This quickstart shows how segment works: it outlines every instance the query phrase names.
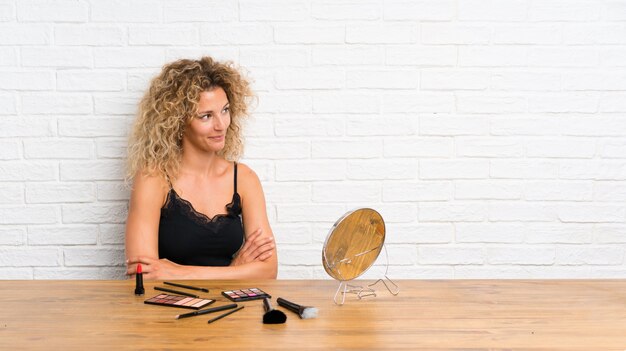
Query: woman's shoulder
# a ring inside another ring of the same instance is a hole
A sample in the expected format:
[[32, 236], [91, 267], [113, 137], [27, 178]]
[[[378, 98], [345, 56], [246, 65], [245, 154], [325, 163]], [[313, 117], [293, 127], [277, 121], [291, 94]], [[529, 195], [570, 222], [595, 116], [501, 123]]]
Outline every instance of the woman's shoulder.
[[171, 186], [165, 177], [157, 172], [152, 172], [149, 170], [144, 169], [138, 171], [135, 175], [133, 179], [133, 191], [146, 192], [155, 195], [161, 195], [166, 193], [170, 190]]
[[237, 174], [238, 184], [241, 184], [241, 188], [248, 188], [250, 187], [255, 188], [260, 187], [260, 182], [259, 178], [254, 170], [246, 164], [237, 162]]

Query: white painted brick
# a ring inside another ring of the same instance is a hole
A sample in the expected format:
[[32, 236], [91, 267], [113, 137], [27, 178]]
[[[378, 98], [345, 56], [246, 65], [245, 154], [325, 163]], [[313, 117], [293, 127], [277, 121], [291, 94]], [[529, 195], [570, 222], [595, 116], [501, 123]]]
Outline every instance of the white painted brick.
[[534, 247], [530, 248], [522, 247], [517, 247], [503, 246], [501, 247], [489, 247], [485, 249], [488, 263], [497, 265], [502, 264], [531, 265], [552, 265], [555, 261], [555, 249], [551, 247]]
[[459, 137], [455, 139], [456, 143], [456, 150], [457, 156], [470, 157], [488, 157], [507, 158], [511, 157], [515, 158], [524, 156], [524, 144], [522, 140], [508, 137], [506, 138], [488, 137]]
[[20, 143], [16, 140], [11, 141], [0, 141], [0, 160], [15, 160], [21, 158], [21, 148], [22, 150]]
[[622, 67], [626, 66], [626, 48], [620, 48], [608, 48], [600, 49], [600, 62], [602, 66], [613, 67]]
[[200, 30], [200, 41], [202, 45], [235, 45], [258, 44], [268, 44], [272, 42], [273, 34], [272, 27], [266, 24], [232, 24], [216, 26], [214, 25], [203, 25]]
[[28, 183], [26, 186], [26, 202], [30, 204], [47, 203], [60, 203], [83, 202], [90, 202], [95, 200], [95, 195], [96, 193], [94, 184], [90, 183], [38, 183]]
[[274, 26], [273, 38], [276, 43], [283, 44], [341, 44], [345, 43], [346, 33], [345, 25], [323, 24], [301, 25], [293, 25], [279, 24]]
[[124, 179], [124, 163], [117, 160], [99, 160], [97, 161], [61, 161], [60, 166], [60, 178], [64, 181], [84, 181], [103, 180], [107, 181]]
[[146, 71], [141, 70], [141, 71], [134, 70], [127, 72], [127, 90], [135, 92], [144, 92], [148, 89], [151, 79], [157, 75], [158, 73], [156, 69], [152, 70]]
[[125, 257], [124, 249], [102, 247], [104, 248], [67, 248], [63, 250], [64, 262], [66, 266], [120, 266], [124, 265]]
[[383, 144], [382, 140], [372, 140], [368, 138], [368, 140], [314, 140], [311, 144], [311, 157], [314, 158], [330, 159], [339, 158], [345, 159], [364, 158], [377, 158], [382, 156], [383, 152]]
[[123, 245], [125, 242], [125, 230], [126, 232], [125, 224], [99, 224], [99, 240], [101, 244], [108, 245]]
[[352, 182], [348, 183], [342, 181], [340, 182], [317, 182], [312, 185], [312, 194], [311, 198], [312, 202], [344, 202], [348, 199], [353, 202], [374, 203], [380, 202], [381, 196], [381, 188], [380, 184], [368, 182], [360, 182], [356, 183]]
[[256, 68], [254, 73], [249, 75], [252, 90], [257, 93], [260, 92], [266, 92], [274, 90], [274, 86], [273, 77], [274, 72], [268, 68]]
[[127, 135], [129, 128], [127, 120], [123, 118], [59, 118], [58, 125], [58, 132], [60, 136], [75, 137], [105, 137], [112, 136], [119, 137]]
[[277, 218], [278, 222], [334, 222], [338, 217], [346, 211], [344, 205], [336, 204], [300, 204], [296, 206], [292, 205], [277, 205]]
[[11, 21], [15, 21], [16, 19], [16, 8], [14, 2], [11, 0], [7, 1], [2, 1], [0, 4], [0, 22]]
[[421, 72], [420, 90], [483, 90], [487, 88], [489, 84], [490, 74], [486, 72], [458, 71], [445, 71], [439, 70], [435, 71], [429, 70], [425, 70]]
[[130, 2], [122, 0], [113, 0], [109, 1], [90, 1], [90, 20], [93, 22], [115, 22], [119, 23], [130, 22], [154, 22], [159, 23], [161, 19], [161, 6], [155, 6], [154, 1], [144, 0], [137, 0]]
[[186, 25], [164, 25], [153, 26], [130, 27], [128, 30], [128, 44], [133, 45], [189, 45], [197, 45], [199, 41], [199, 34], [197, 28]]
[[464, 200], [488, 200], [492, 199], [501, 200], [509, 200], [520, 199], [522, 194], [522, 183], [517, 181], [497, 180], [472, 180], [468, 181], [454, 181], [454, 198]]
[[453, 141], [451, 138], [443, 137], [413, 137], [409, 139], [403, 138], [395, 138], [384, 140], [384, 157], [451, 157], [453, 153]]
[[0, 115], [5, 115], [16, 114], [17, 112], [16, 104], [16, 100], [14, 96], [12, 95], [0, 95]]
[[0, 279], [7, 280], [33, 280], [33, 268], [18, 268], [10, 267], [12, 268], [0, 269]]
[[359, 65], [382, 65], [384, 61], [384, 48], [377, 46], [373, 47], [369, 45], [361, 46], [357, 45], [343, 46], [325, 46], [315, 45], [312, 49], [312, 61], [313, 65], [344, 65], [349, 67]]
[[32, 248], [11, 248], [7, 249], [0, 249], [0, 266], [24, 267], [25, 266], [58, 266], [60, 258], [59, 255], [59, 250], [55, 248], [46, 249]]
[[535, 2], [531, 2], [529, 9], [529, 20], [534, 21], [588, 21], [595, 20], [599, 18], [601, 8], [596, 1], [592, 0], [545, 0], [547, 1]]
[[450, 0], [435, 1], [421, 0], [412, 1], [406, 0], [396, 0], [384, 2], [384, 20], [407, 20], [430, 21], [447, 21], [453, 19], [456, 12], [456, 5], [454, 1]]
[[94, 225], [63, 225], [61, 226], [29, 226], [28, 231], [28, 245], [95, 245], [97, 242], [98, 227]]
[[279, 93], [273, 93], [271, 94], [258, 94], [259, 104], [255, 111], [258, 113], [309, 113], [312, 111], [312, 102], [310, 94]]
[[626, 243], [626, 225], [622, 224], [595, 224], [593, 232], [596, 242], [603, 244], [614, 243]]
[[457, 48], [454, 46], [425, 46], [409, 45], [401, 46], [393, 45], [391, 46], [387, 46], [385, 51], [385, 63], [389, 65], [428, 66], [455, 66], [457, 63]]
[[35, 280], [92, 280], [96, 277], [103, 277], [101, 279], [106, 279], [101, 273], [101, 269], [95, 268], [82, 267], [77, 269], [75, 268], [56, 267], [54, 268], [33, 268], [34, 273], [33, 274]]
[[126, 72], [110, 71], [81, 71], [67, 70], [57, 72], [57, 89], [60, 91], [121, 91], [125, 89], [126, 81]]
[[340, 89], [344, 87], [346, 79], [344, 71], [335, 69], [307, 68], [303, 68], [301, 69], [282, 69], [275, 74], [274, 79], [276, 88], [280, 90], [309, 89]]
[[599, 103], [598, 97], [592, 94], [570, 93], [568, 94], [547, 94], [529, 97], [529, 111], [534, 113], [549, 112], [559, 113], [566, 112], [592, 113], [597, 112]]
[[238, 162], [248, 165], [252, 169], [253, 169], [263, 184], [264, 182], [277, 180], [275, 173], [274, 161], [270, 160], [247, 160], [244, 158]]
[[320, 265], [321, 261], [321, 254], [317, 250], [305, 249], [301, 249], [289, 247], [285, 247], [281, 248], [279, 246], [278, 251], [278, 256], [280, 259], [282, 265], [300, 265], [305, 266]]
[[26, 181], [41, 181], [56, 180], [58, 176], [58, 163], [55, 161], [30, 161], [26, 162], [20, 161], [3, 161], [0, 165], [0, 181], [17, 181], [21, 182]]
[[351, 180], [405, 179], [414, 179], [417, 177], [418, 161], [414, 159], [397, 160], [389, 159], [378, 160], [374, 159], [367, 160], [349, 160], [347, 167], [347, 178]]
[[127, 213], [127, 204], [109, 203], [90, 203], [88, 204], [62, 205], [62, 211], [63, 223], [121, 223], [125, 222]]
[[[557, 118], [533, 117], [530, 115], [524, 115], [516, 116], [506, 115], [508, 116], [494, 117], [491, 121], [491, 134], [500, 136], [525, 135], [559, 135], [564, 123], [565, 122]], [[569, 122], [569, 115], [568, 118], [568, 124]]]
[[455, 102], [453, 94], [448, 92], [434, 93], [420, 93], [416, 94], [385, 94], [383, 97], [383, 111], [386, 113], [405, 113], [418, 112], [416, 113], [428, 112], [449, 113], [454, 107]]
[[24, 203], [24, 188], [20, 184], [12, 185], [0, 185], [0, 205], [4, 204], [9, 205], [16, 205]]
[[96, 152], [97, 158], [125, 158], [127, 154], [127, 147], [128, 141], [125, 139], [96, 139]]
[[492, 30], [490, 27], [482, 25], [462, 25], [454, 23], [422, 23], [420, 27], [420, 39], [421, 43], [430, 44], [452, 44], [465, 45], [474, 44], [489, 44], [491, 36]]
[[456, 231], [455, 238], [457, 243], [521, 243], [524, 239], [527, 230], [523, 224], [513, 223], [458, 223], [455, 225]]
[[302, 161], [276, 161], [276, 181], [296, 181], [341, 180], [345, 179], [346, 171], [346, 166], [345, 161], [339, 160], [306, 160]]
[[[383, 203], [375, 206], [375, 210], [377, 210], [381, 215], [383, 217], [386, 224], [397, 223], [412, 223], [417, 221], [418, 217], [418, 208], [417, 204], [408, 203]], [[363, 204], [352, 204], [354, 205], [349, 205], [348, 209], [353, 209], [363, 207]]]
[[69, 115], [84, 114], [88, 114], [93, 111], [92, 102], [92, 98], [89, 94], [71, 93], [44, 93], [21, 95], [21, 109], [22, 113], [37, 115], [42, 114], [65, 114]]
[[419, 179], [480, 179], [487, 178], [489, 174], [489, 161], [485, 160], [476, 160], [455, 159], [451, 160], [420, 160]]
[[496, 44], [516, 44], [553, 45], [558, 45], [561, 41], [561, 29], [560, 25], [548, 24], [529, 24], [527, 23], [523, 25], [501, 25], [495, 26], [493, 42]]
[[524, 193], [524, 197], [526, 200], [541, 201], [591, 201], [593, 196], [593, 184], [589, 182], [555, 181], [541, 181], [527, 182], [522, 186]]
[[349, 116], [346, 118], [347, 122], [347, 135], [352, 136], [404, 136], [416, 134], [418, 121], [413, 116], [403, 115], [391, 115], [385, 114], [385, 115], [373, 117], [355, 116]]
[[[454, 266], [436, 265], [438, 266], [424, 265], [417, 266], [401, 266], [403, 267], [394, 266], [389, 269], [389, 274], [394, 280], [401, 276], [407, 279], [454, 279]], [[379, 289], [382, 291], [387, 291], [383, 286], [379, 285]], [[381, 276], [379, 275], [376, 279], [377, 279]]]
[[54, 90], [54, 76], [52, 72], [42, 71], [23, 71], [19, 72], [13, 71], [11, 72], [0, 72], [0, 89], [13, 90], [25, 90], [29, 91], [38, 90]]
[[599, 63], [599, 55], [598, 51], [594, 49], [573, 47], [530, 47], [528, 55], [528, 65], [532, 67], [588, 67], [597, 66]]
[[246, 158], [253, 159], [298, 159], [309, 158], [311, 154], [311, 147], [309, 141], [291, 141], [287, 140], [283, 141], [277, 141], [269, 139], [250, 139], [252, 138], [246, 140], [246, 150], [245, 152]]
[[9, 47], [6, 48], [0, 47], [0, 66], [14, 67], [17, 66], [18, 60], [17, 50], [15, 48]]
[[226, 0], [213, 1], [209, 2], [198, 0], [188, 1], [182, 5], [178, 3], [166, 2], [162, 4], [163, 8], [164, 22], [182, 22], [186, 23], [195, 22], [206, 22], [208, 18], [212, 23], [219, 22], [226, 22], [237, 21], [239, 10], [237, 2]]
[[277, 245], [286, 244], [311, 244], [311, 230], [308, 225], [294, 224], [279, 224], [272, 227], [273, 232]]
[[[267, 50], [267, 48], [254, 48], [242, 47], [240, 50], [240, 56], [239, 63], [245, 67], [305, 67], [309, 65], [310, 51], [306, 48], [278, 47]], [[302, 70], [298, 73], [308, 73]], [[281, 70], [276, 73], [280, 73], [283, 71]]]
[[311, 4], [311, 14], [312, 18], [320, 20], [377, 20], [382, 18], [382, 13], [380, 4], [376, 1], [343, 1], [339, 2], [324, 0], [319, 1], [313, 1]]
[[[626, 121], [624, 118], [608, 116], [610, 117], [604, 117], [596, 115], [592, 115], [583, 117], [569, 115], [564, 117], [563, 116], [562, 133], [563, 135], [584, 136], [607, 137], [612, 136], [622, 136], [626, 135]], [[599, 143], [606, 139], [602, 138], [597, 142]]]
[[489, 86], [492, 90], [501, 90], [508, 91], [512, 90], [523, 91], [555, 91], [561, 89], [561, 74], [548, 72], [529, 72], [499, 72], [492, 74]]
[[241, 21], [303, 21], [309, 18], [310, 10], [310, 6], [308, 1], [300, 0], [295, 0], [291, 1], [287, 0], [269, 0], [262, 2], [254, 0], [241, 0], [239, 3], [239, 17]]
[[[196, 47], [187, 48], [181, 47], [166, 47], [166, 63], [180, 59], [196, 59], [205, 56], [209, 56], [219, 61], [230, 61], [239, 62], [239, 48], [228, 46], [221, 46], [203, 47], [200, 46]], [[159, 70], [154, 70], [153, 76], [156, 76], [159, 72]], [[257, 70], [254, 70], [253, 74], [257, 74]]]
[[608, 20], [613, 21], [626, 20], [626, 3], [622, 0], [611, 0], [604, 3], [603, 9], [603, 15], [602, 17]]
[[593, 270], [594, 274], [588, 267], [560, 266], [551, 266], [541, 265], [531, 266], [527, 265], [525, 266], [461, 266], [455, 267], [455, 278], [472, 279], [510, 279], [510, 277], [516, 277], [520, 279], [582, 279], [586, 278], [590, 279], [596, 277], [596, 269]]
[[527, 155], [529, 157], [537, 157], [548, 158], [552, 157], [559, 158], [591, 158], [595, 155], [596, 149], [596, 144], [595, 140], [576, 138], [572, 138], [570, 139], [534, 139], [526, 145]]
[[487, 204], [478, 202], [423, 202], [419, 204], [418, 220], [422, 222], [456, 222], [460, 221], [465, 222], [480, 222], [486, 220], [487, 208]]
[[314, 279], [313, 271], [314, 267], [308, 266], [284, 266], [279, 264], [278, 271], [278, 279], [292, 279], [299, 280], [310, 279]]
[[531, 223], [526, 225], [525, 240], [527, 243], [536, 244], [562, 243], [569, 244], [586, 244], [591, 243], [592, 238], [593, 224], [576, 224], [554, 223]]
[[619, 202], [626, 202], [626, 181], [620, 182], [596, 182], [593, 186], [593, 200], [596, 201], [608, 202], [612, 201]]
[[564, 43], [572, 45], [614, 44], [622, 44], [626, 43], [626, 39], [624, 35], [626, 34], [626, 26], [622, 24], [614, 24], [583, 23], [579, 22], [574, 24], [563, 24]]
[[441, 201], [451, 199], [452, 191], [452, 186], [451, 182], [424, 181], [420, 182], [405, 182], [383, 183], [383, 201], [387, 202], [416, 201]]
[[481, 67], [490, 67], [501, 66], [505, 67], [520, 66], [526, 66], [527, 62], [528, 50], [526, 47], [518, 46], [487, 46], [469, 45], [459, 47], [458, 58], [458, 65], [461, 67], [470, 67], [474, 66]]
[[321, 115], [317, 115], [313, 118], [306, 116], [293, 118], [284, 116], [278, 116], [275, 122], [274, 130], [277, 136], [283, 137], [296, 136], [340, 136], [344, 134], [345, 126], [345, 118], [341, 116], [327, 117], [322, 117]]
[[528, 221], [547, 222], [556, 220], [558, 211], [556, 206], [540, 202], [521, 202], [490, 202], [488, 205], [488, 219], [491, 221]]
[[510, 22], [523, 21], [527, 19], [528, 7], [527, 1], [523, 0], [511, 0], [507, 1], [491, 0], [487, 1], [483, 0], [459, 0], [458, 5], [458, 19], [462, 21], [497, 21]]
[[621, 160], [620, 161], [586, 160], [562, 161], [559, 166], [559, 174], [561, 179], [582, 179], [605, 180], [626, 180], [626, 162]]
[[394, 24], [388, 22], [384, 24], [361, 24], [357, 25], [351, 24], [346, 25], [346, 42], [350, 44], [356, 43], [365, 44], [408, 44], [417, 42], [417, 38], [418, 26], [414, 24]]
[[[41, 47], [36, 47], [34, 48], [23, 48], [20, 50], [21, 64], [25, 67], [44, 67], [67, 68], [91, 68], [93, 60], [91, 49], [87, 48], [73, 48]], [[45, 60], [41, 59], [45, 56]]]
[[54, 41], [55, 45], [74, 46], [121, 46], [124, 44], [125, 36], [122, 28], [115, 26], [65, 25], [59, 25], [55, 24], [54, 29]]
[[395, 243], [406, 244], [443, 244], [452, 242], [454, 235], [454, 229], [451, 224], [433, 223], [426, 223], [424, 224], [386, 224], [386, 231], [385, 242], [391, 244]]
[[83, 1], [65, 0], [22, 0], [17, 2], [17, 18], [19, 22], [87, 22], [89, 14], [88, 4]]
[[464, 116], [454, 115], [456, 116], [436, 114], [424, 114], [419, 117], [419, 135], [436, 136], [451, 136], [474, 135], [485, 135], [489, 133], [490, 125], [489, 119], [486, 117]]
[[619, 246], [589, 246], [585, 247], [575, 246], [568, 246], [562, 245], [557, 247], [556, 252], [556, 259], [554, 263], [564, 265], [621, 265], [624, 261], [624, 249]]
[[457, 265], [480, 264], [484, 263], [485, 259], [485, 252], [481, 247], [463, 246], [454, 246], [450, 247], [440, 246], [429, 246], [421, 245], [418, 249], [418, 261], [420, 265], [425, 264], [452, 264]]
[[111, 95], [97, 96], [94, 98], [95, 108], [95, 114], [102, 115], [129, 115], [134, 116], [137, 111], [137, 107], [141, 97], [127, 94], [122, 95]]
[[598, 152], [600, 157], [605, 158], [626, 158], [626, 140], [620, 139], [609, 139], [607, 140], [602, 140], [598, 142]]
[[58, 219], [58, 210], [56, 206], [49, 206], [39, 205], [35, 206], [32, 205], [28, 206], [11, 206], [13, 207], [4, 206], [0, 207], [0, 224], [49, 224], [56, 223]]
[[559, 175], [559, 165], [556, 161], [536, 160], [491, 160], [489, 167], [489, 174], [491, 178], [518, 179], [556, 179]]
[[161, 67], [164, 63], [165, 52], [163, 48], [157, 47], [125, 47], [123, 48], [95, 48], [93, 52], [94, 60], [94, 66], [97, 68], [120, 68], [124, 69], [131, 68], [154, 68]]
[[620, 204], [605, 204], [581, 203], [579, 204], [563, 204], [558, 207], [558, 218], [564, 222], [590, 223], [601, 222], [626, 222], [626, 205]]
[[[626, 275], [626, 269], [622, 268], [624, 266], [611, 266], [607, 267], [601, 266], [597, 266], [590, 269], [593, 273], [587, 275], [591, 277], [597, 279], [623, 279]], [[588, 270], [590, 268], [584, 267]]]
[[91, 140], [77, 139], [38, 139], [36, 140], [24, 140], [24, 157], [28, 159], [87, 159], [93, 157], [93, 143]]
[[255, 114], [249, 119], [245, 122], [245, 127], [244, 127], [246, 138], [275, 138], [274, 125], [274, 116], [270, 114], [269, 115]]
[[576, 74], [570, 73], [563, 75], [563, 90], [570, 91], [579, 91], [598, 90], [605, 91], [618, 90], [616, 91], [626, 90], [626, 72], [622, 70], [612, 69], [608, 71], [599, 71], [577, 72]]
[[49, 45], [51, 41], [51, 34], [52, 30], [50, 26], [46, 25], [18, 24], [13, 24], [9, 26], [3, 24], [0, 28], [0, 45], [13, 45], [17, 46], [30, 45]]
[[311, 184], [302, 182], [277, 182], [273, 183], [268, 183], [263, 185], [266, 201], [269, 203], [291, 203], [308, 202], [311, 198]]
[[526, 112], [528, 103], [526, 96], [511, 95], [491, 94], [470, 95], [466, 94], [457, 94], [456, 107], [458, 112], [465, 113], [513, 113]]
[[370, 114], [378, 113], [380, 110], [380, 99], [378, 96], [369, 94], [357, 94], [353, 93], [349, 94], [343, 93], [327, 93], [326, 92], [313, 95], [313, 113], [347, 113]]
[[346, 84], [347, 88], [356, 89], [362, 88], [381, 89], [385, 89], [389, 90], [394, 89], [414, 89], [418, 87], [419, 79], [419, 73], [415, 70], [350, 70], [346, 72]]
[[[417, 262], [417, 250], [412, 246], [406, 246], [388, 245], [387, 250], [389, 253], [389, 264], [394, 266], [403, 265], [415, 265]], [[375, 276], [381, 278], [385, 267], [383, 261], [385, 253], [381, 251], [377, 265], [382, 268]], [[375, 272], [375, 268], [374, 266], [372, 271]]]

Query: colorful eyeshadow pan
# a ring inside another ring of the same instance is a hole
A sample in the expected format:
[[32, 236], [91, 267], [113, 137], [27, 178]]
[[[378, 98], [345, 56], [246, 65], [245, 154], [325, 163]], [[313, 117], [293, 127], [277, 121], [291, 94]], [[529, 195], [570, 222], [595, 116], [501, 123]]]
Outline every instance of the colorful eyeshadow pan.
[[227, 291], [223, 291], [222, 294], [233, 302], [237, 302], [253, 300], [267, 298], [271, 298], [271, 296], [260, 289], [256, 288], [248, 288], [250, 289], [233, 290]]
[[160, 294], [144, 301], [145, 304], [149, 304], [165, 306], [185, 308], [198, 310], [215, 302], [215, 300], [175, 295], [164, 294]]

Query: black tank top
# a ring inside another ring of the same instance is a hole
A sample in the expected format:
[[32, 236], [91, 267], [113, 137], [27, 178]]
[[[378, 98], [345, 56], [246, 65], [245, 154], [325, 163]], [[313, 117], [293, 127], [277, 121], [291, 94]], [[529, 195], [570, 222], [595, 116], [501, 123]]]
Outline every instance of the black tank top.
[[161, 210], [158, 243], [159, 257], [183, 265], [206, 266], [229, 266], [233, 256], [243, 244], [244, 234], [241, 217], [241, 200], [237, 190], [237, 164], [234, 163], [234, 192], [231, 203], [226, 206], [227, 213], [215, 215], [212, 219], [196, 211], [190, 202], [180, 197], [172, 187], [168, 193], [165, 204]]

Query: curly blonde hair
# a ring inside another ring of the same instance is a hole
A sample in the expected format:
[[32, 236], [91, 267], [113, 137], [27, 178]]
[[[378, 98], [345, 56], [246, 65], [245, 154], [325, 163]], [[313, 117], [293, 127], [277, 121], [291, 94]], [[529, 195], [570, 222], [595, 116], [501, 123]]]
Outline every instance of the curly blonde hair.
[[160, 74], [152, 80], [149, 88], [139, 103], [139, 109], [129, 141], [128, 152], [127, 180], [131, 180], [140, 171], [150, 175], [157, 175], [171, 181], [177, 177], [182, 153], [182, 137], [185, 126], [197, 115], [200, 94], [216, 87], [221, 87], [226, 93], [230, 106], [231, 121], [225, 137], [225, 146], [218, 154], [229, 160], [237, 160], [243, 152], [242, 121], [248, 114], [249, 105], [254, 97], [249, 82], [232, 62], [218, 62], [209, 57], [203, 57], [198, 60], [181, 59], [164, 66]]

